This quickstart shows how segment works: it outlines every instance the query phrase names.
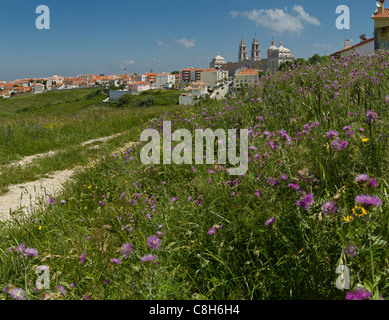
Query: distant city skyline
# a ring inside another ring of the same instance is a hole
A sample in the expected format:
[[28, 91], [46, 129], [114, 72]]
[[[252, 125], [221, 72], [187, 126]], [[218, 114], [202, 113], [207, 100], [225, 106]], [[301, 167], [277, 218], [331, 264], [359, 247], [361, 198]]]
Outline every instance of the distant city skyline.
[[[364, 33], [368, 39], [373, 34], [373, 22], [371, 17], [376, 8], [375, 1], [358, 0], [348, 1], [290, 1], [285, 0], [273, 1], [250, 0], [221, 2], [200, 0], [183, 4], [181, 1], [173, 0], [168, 2], [158, 1], [141, 2], [117, 0], [105, 1], [99, 0], [89, 1], [44, 2], [40, 0], [19, 0], [18, 2], [3, 0], [0, 15], [0, 25], [2, 32], [2, 43], [0, 49], [0, 80], [47, 77], [58, 74], [67, 77], [79, 74], [122, 74], [126, 68], [128, 73], [142, 73], [152, 70], [156, 72], [169, 72], [189, 67], [207, 68], [212, 59], [218, 52], [228, 61], [236, 61], [238, 57], [238, 48], [242, 37], [250, 44], [255, 34], [259, 40], [262, 60], [267, 57], [267, 50], [273, 38], [277, 44], [281, 41], [288, 47], [295, 58], [307, 58], [316, 53], [321, 55], [333, 53], [343, 48], [345, 38], [350, 38], [353, 45], [360, 41], [359, 36]], [[345, 5], [350, 8], [351, 18], [351, 29], [346, 31], [336, 29], [335, 22], [338, 16], [335, 11], [338, 5]], [[39, 15], [34, 12], [39, 5], [47, 5], [50, 9], [50, 30], [38, 30], [35, 26], [35, 22]]]

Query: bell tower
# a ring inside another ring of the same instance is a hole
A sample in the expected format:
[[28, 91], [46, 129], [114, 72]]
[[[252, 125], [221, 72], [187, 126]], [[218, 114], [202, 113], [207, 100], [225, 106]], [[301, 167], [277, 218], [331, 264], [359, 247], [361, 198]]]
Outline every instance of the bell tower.
[[256, 34], [253, 40], [251, 54], [251, 61], [259, 61], [261, 60], [260, 55], [260, 51], [259, 42], [256, 36]]
[[242, 39], [239, 50], [239, 56], [238, 61], [241, 62], [247, 60], [247, 48], [244, 40], [242, 36]]

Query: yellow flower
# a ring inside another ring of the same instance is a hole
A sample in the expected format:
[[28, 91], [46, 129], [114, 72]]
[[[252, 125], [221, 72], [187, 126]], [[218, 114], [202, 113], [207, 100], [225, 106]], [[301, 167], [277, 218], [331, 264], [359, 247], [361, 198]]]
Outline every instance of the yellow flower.
[[94, 168], [94, 165], [90, 165], [91, 168]]
[[352, 210], [353, 214], [356, 216], [360, 217], [365, 215], [369, 213], [362, 207], [355, 206]]
[[41, 230], [42, 228], [43, 227], [39, 226], [38, 229]]
[[343, 217], [343, 220], [346, 222], [351, 222], [354, 218], [351, 216], [346, 216], [348, 217]]
[[364, 138], [363, 140], [362, 138], [362, 142], [364, 142], [364, 143], [369, 141], [369, 139], [368, 138]]
[[92, 185], [88, 186], [88, 189], [91, 189], [92, 187]]

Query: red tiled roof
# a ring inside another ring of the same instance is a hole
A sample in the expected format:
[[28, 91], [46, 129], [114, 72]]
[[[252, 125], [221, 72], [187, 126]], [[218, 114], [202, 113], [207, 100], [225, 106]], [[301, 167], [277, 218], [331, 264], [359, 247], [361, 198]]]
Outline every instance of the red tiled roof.
[[372, 19], [389, 18], [389, 10], [388, 8], [384, 8], [383, 11], [383, 13], [378, 13], [378, 8], [372, 17]]
[[349, 47], [336, 52], [330, 55], [331, 56], [350, 50], [352, 50], [357, 47], [372, 41], [374, 41], [374, 37], [367, 39], [360, 42], [359, 43]]

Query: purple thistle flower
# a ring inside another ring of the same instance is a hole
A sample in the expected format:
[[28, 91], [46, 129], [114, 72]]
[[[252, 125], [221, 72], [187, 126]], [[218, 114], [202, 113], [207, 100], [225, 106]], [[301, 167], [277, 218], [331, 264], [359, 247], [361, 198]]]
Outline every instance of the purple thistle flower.
[[336, 207], [334, 202], [332, 201], [328, 201], [322, 205], [322, 209], [325, 214], [334, 214], [336, 213], [338, 208]]
[[28, 257], [36, 257], [38, 255], [38, 251], [34, 248], [26, 248], [24, 252], [24, 255]]
[[111, 262], [117, 264], [117, 265], [121, 264], [121, 261], [118, 259], [114, 258], [110, 260]]
[[334, 139], [336, 140], [333, 140], [331, 144], [332, 148], [336, 151], [341, 151], [347, 147], [348, 143], [348, 141], [342, 141], [338, 139]]
[[80, 263], [84, 263], [86, 255], [85, 253], [82, 253], [80, 259]]
[[368, 206], [376, 207], [382, 205], [382, 202], [380, 198], [378, 197], [367, 195], [358, 195], [355, 199], [355, 201], [363, 205]]
[[148, 254], [146, 255], [141, 258], [141, 262], [151, 262], [155, 260], [156, 260], [156, 256], [151, 254]]
[[326, 135], [328, 139], [330, 139], [334, 137], [336, 137], [340, 134], [338, 132], [334, 130], [329, 130], [331, 131], [328, 131]]
[[153, 236], [148, 237], [146, 241], [148, 242], [149, 247], [154, 249], [158, 249], [161, 245], [162, 240], [157, 236], [155, 235], [151, 235]]
[[15, 251], [19, 253], [24, 253], [24, 252], [26, 248], [25, 244], [23, 241], [20, 245], [15, 248]]
[[62, 285], [57, 286], [56, 288], [59, 292], [65, 296], [66, 294], [66, 290], [64, 286]]
[[377, 118], [377, 114], [374, 111], [370, 110], [366, 113], [366, 116], [367, 122], [371, 123], [372, 122]]
[[23, 289], [19, 288], [16, 288], [12, 290], [11, 291], [10, 293], [12, 297], [14, 300], [25, 300], [25, 293]]
[[299, 200], [296, 202], [297, 206], [304, 210], [308, 211], [310, 209], [310, 205], [314, 203], [314, 196], [310, 194], [308, 194], [304, 196]]
[[354, 179], [358, 182], [363, 182], [368, 180], [369, 178], [370, 177], [366, 174], [361, 174], [359, 175]]
[[125, 197], [126, 193], [127, 192], [123, 192], [120, 197], [120, 199], [123, 199]]
[[348, 292], [345, 299], [348, 300], [364, 300], [369, 299], [372, 295], [372, 293], [367, 290], [363, 289], [365, 288], [361, 288], [359, 289], [358, 289], [353, 292]]
[[210, 235], [212, 235], [216, 233], [216, 229], [213, 227], [211, 227], [208, 231], [207, 233]]
[[292, 183], [287, 186], [295, 190], [299, 190], [300, 186], [296, 184]]
[[378, 182], [373, 178], [372, 177], [369, 181], [369, 186], [372, 187], [377, 187], [378, 186]]
[[275, 217], [274, 217], [270, 218], [270, 219], [266, 221], [264, 225], [267, 226], [271, 225], [275, 220]]
[[279, 179], [284, 181], [288, 180], [288, 176], [285, 174], [283, 174], [279, 176]]
[[128, 257], [131, 253], [133, 251], [133, 247], [131, 243], [126, 243], [124, 244], [123, 244], [121, 252], [124, 258]]
[[260, 198], [260, 190], [256, 190], [255, 195], [256, 197]]
[[177, 201], [178, 198], [176, 197], [171, 197], [171, 202], [173, 202]]
[[276, 187], [278, 186], [278, 181], [274, 178], [270, 177], [272, 178], [268, 178], [266, 182], [271, 186]]
[[358, 251], [356, 246], [354, 245], [350, 245], [346, 247], [344, 251], [346, 255], [350, 257], [353, 257], [357, 254], [357, 250]]
[[62, 204], [65, 204], [66, 202], [66, 200], [60, 200], [61, 205]]
[[48, 204], [56, 204], [56, 200], [50, 197], [49, 197], [48, 201], [47, 199]]

